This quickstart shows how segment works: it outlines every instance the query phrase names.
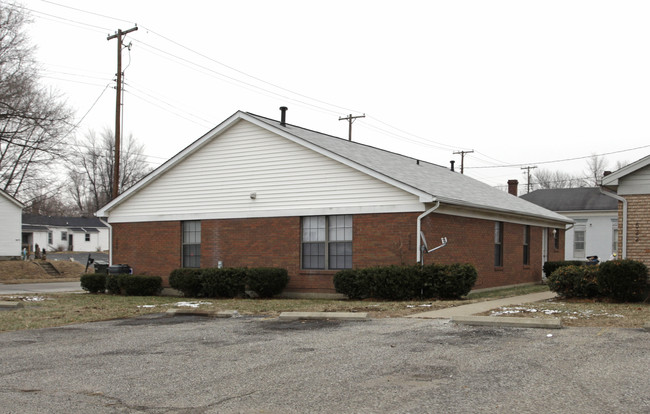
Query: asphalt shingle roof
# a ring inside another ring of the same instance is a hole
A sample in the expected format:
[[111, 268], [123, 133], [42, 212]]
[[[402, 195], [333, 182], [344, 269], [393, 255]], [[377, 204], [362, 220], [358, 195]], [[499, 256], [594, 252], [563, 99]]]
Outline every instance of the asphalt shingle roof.
[[500, 190], [474, 179], [444, 167], [373, 147], [313, 131], [289, 124], [281, 125], [279, 121], [248, 113], [251, 116], [269, 125], [363, 166], [385, 176], [432, 195], [441, 202], [454, 205], [492, 210], [529, 216], [570, 223], [571, 220], [554, 212]]
[[575, 211], [617, 210], [618, 206], [617, 200], [601, 193], [600, 189], [596, 187], [594, 188], [547, 189], [536, 190], [530, 193], [521, 196], [521, 198], [553, 211], [560, 211], [564, 212]]
[[40, 216], [38, 215], [22, 214], [22, 221], [23, 225], [27, 224], [63, 227], [72, 227], [95, 228], [102, 228], [106, 227], [104, 223], [101, 222], [99, 218], [93, 217], [67, 217], [59, 216], [61, 217]]

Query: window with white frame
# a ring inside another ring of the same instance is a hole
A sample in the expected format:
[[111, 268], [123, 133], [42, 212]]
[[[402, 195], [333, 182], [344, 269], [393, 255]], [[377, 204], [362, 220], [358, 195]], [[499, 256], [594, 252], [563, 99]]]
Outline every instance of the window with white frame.
[[574, 232], [573, 253], [574, 258], [586, 258], [586, 225], [587, 219], [576, 219], [576, 224], [574, 228]]
[[187, 268], [200, 268], [201, 248], [201, 221], [186, 221], [182, 223], [182, 267]]
[[523, 264], [526, 265], [530, 265], [530, 226], [526, 225], [525, 227], [524, 225], [523, 244]]
[[352, 254], [353, 222], [352, 215], [338, 215], [336, 216], [317, 216], [303, 217], [302, 222], [302, 269], [345, 269], [352, 268]]
[[66, 231], [62, 231], [61, 234], [61, 241], [67, 241], [67, 233]]
[[48, 231], [48, 244], [52, 245], [53, 243], [53, 233], [52, 231]]
[[91, 236], [90, 233], [86, 233], [85, 236], [85, 241], [88, 242], [91, 240]]

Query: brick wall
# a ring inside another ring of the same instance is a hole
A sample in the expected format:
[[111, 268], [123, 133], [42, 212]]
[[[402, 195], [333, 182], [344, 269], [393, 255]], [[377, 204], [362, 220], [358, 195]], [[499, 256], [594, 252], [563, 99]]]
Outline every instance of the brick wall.
[[[290, 276], [289, 290], [297, 292], [311, 292], [334, 293], [333, 276], [337, 271], [300, 270], [301, 222], [299, 217], [245, 219], [207, 220], [201, 221], [201, 267], [216, 267], [220, 260], [226, 267], [249, 266], [270, 266], [287, 268]], [[523, 266], [523, 225], [504, 223], [504, 265], [498, 268], [494, 266], [494, 221], [431, 214], [423, 220], [423, 230], [432, 249], [443, 235], [448, 238], [448, 246], [425, 255], [425, 263], [437, 262], [441, 263], [470, 262], [480, 271], [476, 288], [540, 281], [541, 277], [542, 228], [531, 226], [530, 243], [530, 266]], [[169, 272], [181, 266], [181, 221], [146, 223], [122, 223], [113, 225], [113, 262], [130, 264], [136, 273], [162, 276], [166, 284]], [[354, 215], [353, 220], [353, 266], [357, 268], [380, 265], [415, 263], [417, 244], [416, 233], [418, 213]], [[553, 251], [552, 236], [549, 236], [549, 260], [554, 260], [552, 254], [563, 258], [563, 239], [559, 250]]]
[[[627, 258], [644, 262], [648, 266], [650, 266], [650, 195], [645, 194], [643, 195], [628, 195], [624, 196], [627, 201], [628, 207], [627, 251]], [[620, 257], [622, 246], [622, 203], [619, 203], [619, 257]]]

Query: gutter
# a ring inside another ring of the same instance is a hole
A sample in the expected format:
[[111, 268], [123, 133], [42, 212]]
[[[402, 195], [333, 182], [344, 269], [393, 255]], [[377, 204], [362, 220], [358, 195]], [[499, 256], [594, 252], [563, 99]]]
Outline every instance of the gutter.
[[623, 214], [622, 220], [623, 218], [622, 229], [622, 244], [621, 248], [622, 254], [622, 259], [626, 259], [627, 255], [627, 239], [628, 217], [628, 207], [626, 199], [616, 194], [604, 191], [601, 186], [600, 190], [602, 194], [608, 196], [617, 200], [623, 203]]
[[105, 221], [100, 217], [98, 217], [100, 221], [101, 222], [107, 226], [109, 230], [109, 266], [112, 266], [113, 262], [112, 257], [113, 250], [112, 243], [113, 231], [112, 226], [107, 222], [109, 221]]
[[433, 212], [440, 207], [440, 201], [436, 200], [436, 205], [423, 213], [417, 218], [417, 227], [416, 234], [417, 244], [416, 253], [417, 251], [416, 258], [416, 263], [420, 263], [421, 257], [421, 220], [425, 217]]

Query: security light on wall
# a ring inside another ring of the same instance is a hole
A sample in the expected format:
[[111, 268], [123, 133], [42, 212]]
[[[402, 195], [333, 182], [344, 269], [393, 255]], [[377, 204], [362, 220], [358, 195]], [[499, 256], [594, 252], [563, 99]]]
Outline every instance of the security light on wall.
[[257, 196], [256, 192], [252, 192], [251, 194], [250, 192], [250, 199], [254, 200], [254, 198], [255, 200]]

